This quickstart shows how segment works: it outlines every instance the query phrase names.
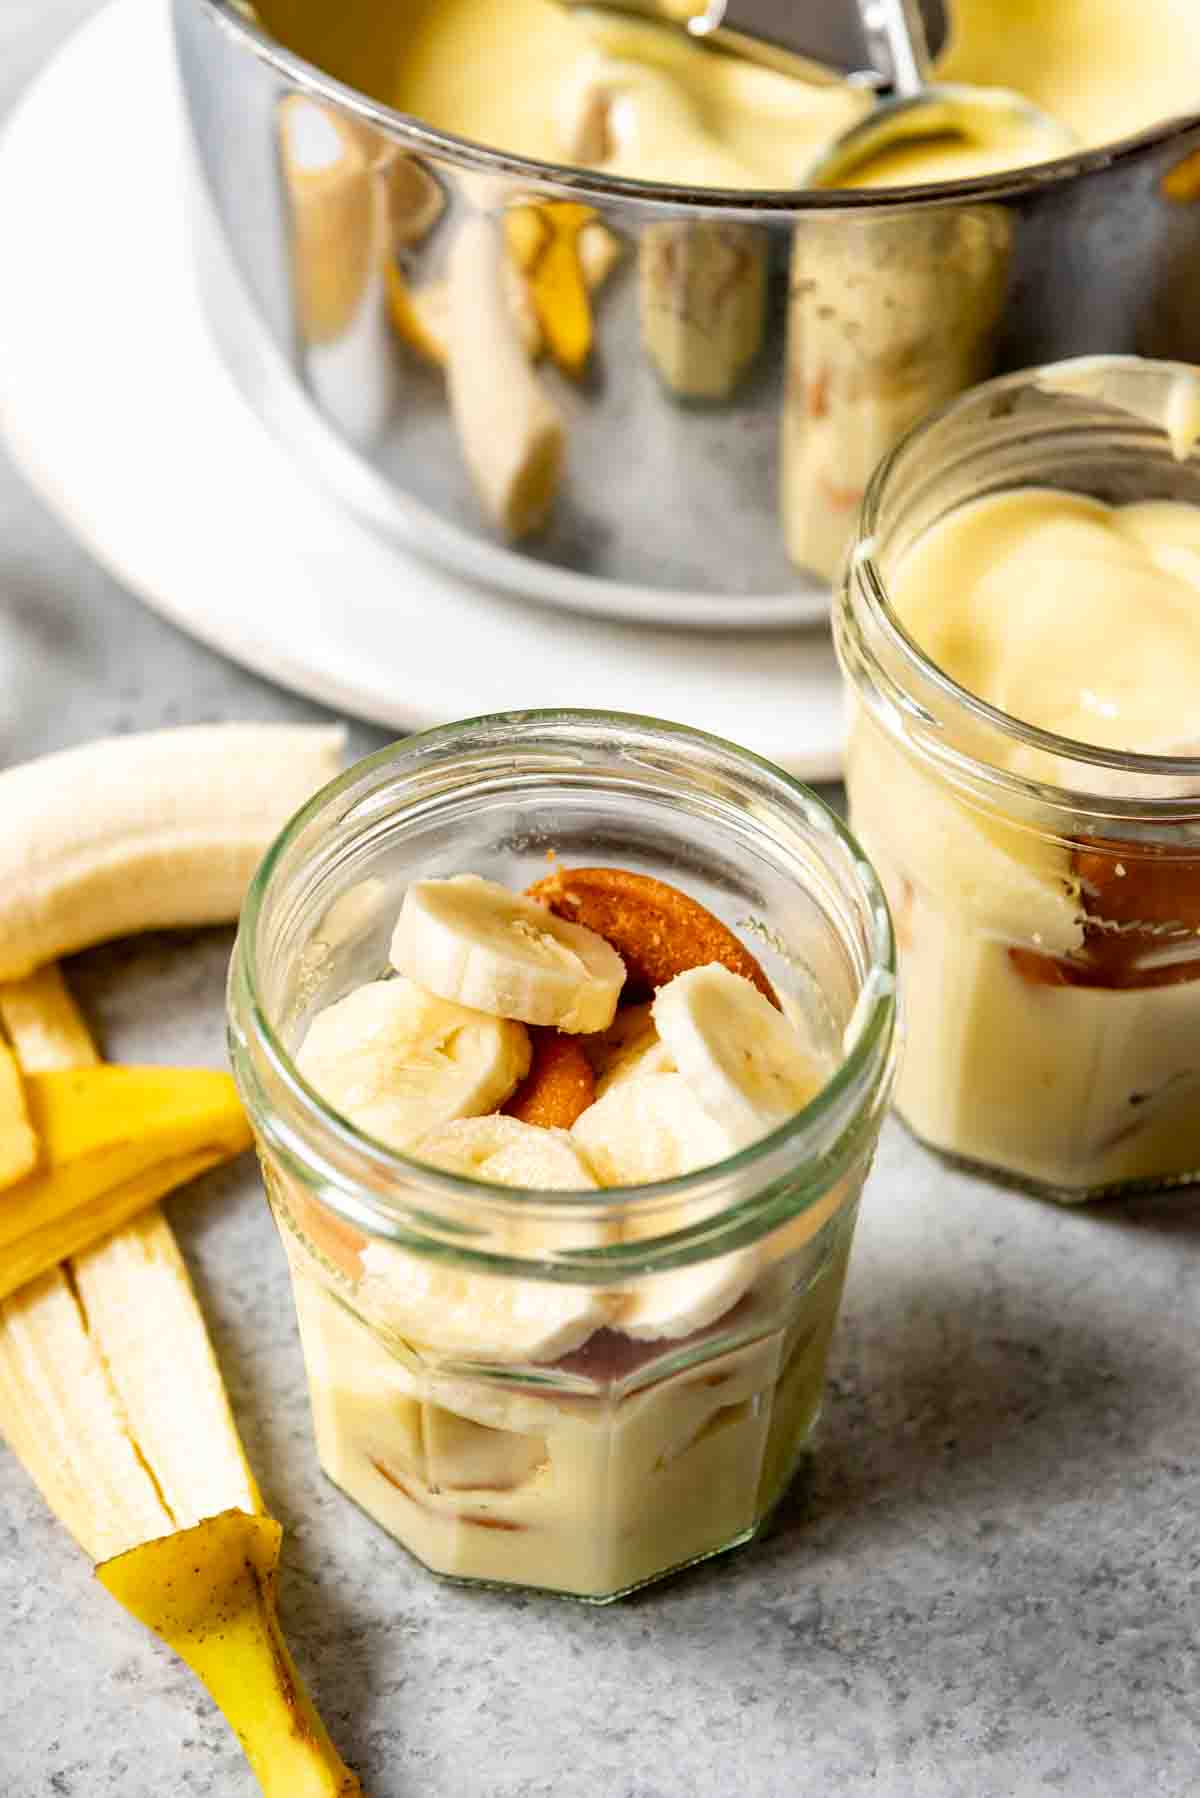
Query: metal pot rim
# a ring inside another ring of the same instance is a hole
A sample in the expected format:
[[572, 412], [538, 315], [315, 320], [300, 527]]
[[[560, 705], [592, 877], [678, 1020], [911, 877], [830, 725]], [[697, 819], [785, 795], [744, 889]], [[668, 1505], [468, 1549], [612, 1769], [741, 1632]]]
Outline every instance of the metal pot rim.
[[612, 202], [719, 213], [773, 217], [811, 211], [855, 211], [1006, 199], [1056, 185], [1137, 155], [1140, 151], [1200, 127], [1200, 112], [1174, 117], [1116, 142], [1006, 173], [918, 185], [853, 190], [696, 188], [629, 178], [499, 152], [431, 126], [375, 100], [331, 76], [284, 47], [243, 13], [238, 0], [189, 0], [200, 5], [223, 30], [305, 92], [329, 101], [420, 150], [478, 169]]

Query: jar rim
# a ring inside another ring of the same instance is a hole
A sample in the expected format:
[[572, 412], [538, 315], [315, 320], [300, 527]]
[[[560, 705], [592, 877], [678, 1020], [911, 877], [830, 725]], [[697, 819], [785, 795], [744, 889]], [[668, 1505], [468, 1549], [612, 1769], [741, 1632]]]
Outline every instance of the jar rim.
[[[231, 1034], [246, 1043], [248, 1032], [300, 1117], [313, 1122], [335, 1148], [351, 1153], [366, 1170], [366, 1178], [350, 1177], [339, 1163], [330, 1200], [349, 1196], [348, 1218], [386, 1237], [398, 1219], [385, 1197], [388, 1188], [450, 1200], [467, 1198], [492, 1205], [500, 1213], [512, 1207], [561, 1219], [633, 1203], [653, 1213], [768, 1161], [787, 1145], [811, 1139], [862, 1084], [874, 1094], [885, 1088], [896, 1051], [896, 951], [891, 917], [881, 884], [863, 850], [841, 819], [809, 788], [763, 758], [711, 734], [639, 715], [595, 710], [547, 708], [484, 715], [414, 734], [359, 760], [316, 793], [284, 827], [259, 865], [243, 907], [230, 975]], [[260, 994], [256, 943], [264, 907], [278, 865], [301, 832], [367, 776], [484, 729], [502, 731], [511, 743], [516, 732], [599, 726], [677, 744], [692, 744], [747, 772], [801, 810], [807, 823], [831, 837], [848, 857], [867, 937], [868, 958], [837, 1066], [809, 1104], [769, 1134], [723, 1160], [666, 1181], [592, 1191], [516, 1188], [454, 1174], [413, 1158], [366, 1135], [333, 1110], [301, 1074], [267, 1014]], [[284, 1127], [273, 1132], [273, 1145], [313, 1164], [313, 1144], [310, 1135]], [[757, 1193], [706, 1224], [727, 1226], [732, 1212], [745, 1224], [764, 1210]], [[802, 1205], [791, 1204], [786, 1216], [798, 1216], [828, 1190], [832, 1176]], [[614, 1265], [608, 1249], [585, 1251], [591, 1265]]]
[[329, 101], [395, 137], [410, 141], [416, 149], [437, 153], [460, 164], [611, 200], [739, 214], [788, 215], [803, 211], [859, 211], [949, 202], [989, 201], [1018, 196], [1101, 169], [1200, 126], [1200, 112], [1168, 117], [1123, 138], [1010, 171], [936, 182], [874, 189], [731, 189], [658, 182], [611, 174], [495, 150], [465, 137], [434, 128], [338, 79], [289, 49], [244, 11], [242, 0], [198, 0], [222, 30], [245, 43], [253, 55], [285, 76], [299, 90]]
[[[841, 584], [847, 593], [856, 581], [892, 652], [930, 688], [986, 728], [1054, 759], [1140, 777], [1192, 778], [1200, 785], [1200, 756], [1175, 756], [1110, 749], [1065, 736], [1016, 717], [963, 686], [928, 656], [894, 611], [876, 553], [878, 528], [889, 485], [909, 454], [952, 418], [993, 404], [998, 397], [1027, 387], [1051, 396], [1066, 371], [1115, 372], [1133, 377], [1168, 376], [1197, 383], [1197, 369], [1185, 363], [1131, 355], [1089, 355], [1023, 369], [980, 383], [920, 418], [878, 463], [864, 491], [856, 539], [848, 551]], [[938, 755], [979, 783], [1070, 810], [1094, 808], [1101, 799], [1107, 815], [1143, 819], [1148, 809], [1194, 817], [1200, 795], [1133, 798], [1090, 791], [1024, 775], [962, 749], [942, 745]], [[1142, 417], [1141, 422], [1166, 440], [1166, 431]], [[1064, 399], [1072, 397], [1068, 388], [1058, 388]]]

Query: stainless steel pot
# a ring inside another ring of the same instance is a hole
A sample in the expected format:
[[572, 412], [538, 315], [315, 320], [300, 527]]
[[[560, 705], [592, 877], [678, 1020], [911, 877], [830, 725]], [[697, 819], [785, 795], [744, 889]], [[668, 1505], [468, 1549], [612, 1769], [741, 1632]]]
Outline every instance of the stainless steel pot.
[[[174, 33], [195, 154], [195, 234], [204, 296], [220, 345], [260, 414], [364, 518], [465, 573], [526, 596], [597, 612], [746, 627], [808, 616], [853, 527], [858, 501], [875, 461], [926, 410], [988, 374], [1095, 351], [1200, 361], [1200, 110], [1121, 142], [1012, 176], [876, 192], [736, 194], [631, 182], [504, 156], [424, 127], [326, 76], [268, 38], [236, 0], [173, 0]], [[529, 245], [554, 242], [564, 275], [539, 316], [516, 270]]]

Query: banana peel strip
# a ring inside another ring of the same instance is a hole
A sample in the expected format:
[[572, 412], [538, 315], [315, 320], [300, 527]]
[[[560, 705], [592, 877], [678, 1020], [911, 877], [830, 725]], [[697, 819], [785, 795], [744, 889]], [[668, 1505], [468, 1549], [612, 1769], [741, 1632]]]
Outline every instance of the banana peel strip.
[[61, 1217], [52, 1218], [0, 1250], [0, 1299], [6, 1298], [69, 1257], [79, 1254], [106, 1236], [128, 1224], [143, 1211], [226, 1160], [229, 1152], [221, 1146], [207, 1150], [165, 1159], [99, 1193], [93, 1200], [78, 1205]]
[[[164, 1638], [202, 1678], [233, 1728], [268, 1798], [362, 1798], [359, 1782], [340, 1760], [299, 1678], [275, 1616], [275, 1586], [281, 1528], [265, 1515], [185, 1265], [166, 1220], [155, 1208], [0, 1301], [0, 1427], [52, 1510], [94, 1562], [105, 1589]], [[99, 1057], [57, 970], [43, 970], [30, 981], [0, 989], [0, 1011], [18, 1049], [40, 1073], [90, 1067]]]
[[49, 963], [23, 980], [0, 984], [0, 1021], [17, 1052], [21, 1068], [26, 1075], [56, 1070], [81, 1068], [98, 1065], [101, 1059], [56, 963]]
[[267, 1798], [358, 1798], [362, 1789], [356, 1777], [345, 1767], [305, 1691], [277, 1620], [276, 1585], [282, 1530], [275, 1520], [231, 1509], [163, 1539], [145, 1543], [97, 1567], [97, 1578], [120, 1604], [171, 1647], [199, 1677], [235, 1729], [248, 1760]]
[[39, 1153], [37, 1138], [30, 1120], [24, 1083], [15, 1055], [5, 1043], [0, 1042], [0, 1191], [27, 1177], [37, 1164]]
[[0, 1195], [0, 1299], [67, 1256], [78, 1252], [190, 1178], [251, 1146], [251, 1134], [230, 1075], [205, 1069], [139, 1068], [98, 1065], [85, 1068], [49, 1070], [25, 1076], [25, 1100], [40, 1149], [39, 1166]]
[[565, 373], [577, 379], [584, 373], [593, 343], [593, 325], [590, 298], [579, 253], [579, 237], [583, 228], [596, 218], [594, 209], [573, 201], [546, 202], [539, 210], [548, 237], [525, 272], [534, 306], [551, 357]]

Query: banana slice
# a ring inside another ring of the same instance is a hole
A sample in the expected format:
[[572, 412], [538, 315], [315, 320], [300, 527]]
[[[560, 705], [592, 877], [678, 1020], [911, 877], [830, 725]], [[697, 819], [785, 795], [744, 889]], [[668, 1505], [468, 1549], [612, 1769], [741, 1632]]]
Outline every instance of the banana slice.
[[734, 1147], [744, 1147], [764, 1136], [804, 1107], [825, 1082], [826, 1075], [789, 1022], [749, 981], [716, 963], [682, 973], [658, 992], [652, 1010], [658, 1033], [701, 1109], [724, 1130]]
[[661, 1041], [653, 1021], [651, 1001], [621, 1008], [608, 1032], [585, 1041], [585, 1049], [591, 1059], [596, 1078], [595, 1098], [601, 1098], [614, 1086], [636, 1075], [677, 1071], [669, 1052]]
[[687, 1081], [678, 1073], [663, 1072], [632, 1076], [614, 1086], [577, 1119], [571, 1134], [582, 1148], [602, 1185], [634, 1186], [673, 1178], [724, 1159], [740, 1146], [731, 1133], [703, 1107]]
[[454, 1119], [476, 1116], [503, 1104], [527, 1072], [531, 1056], [528, 1034], [522, 1024], [484, 1014], [446, 1001], [402, 977], [363, 985], [313, 1018], [295, 1061], [301, 1073], [331, 1105], [358, 1128], [393, 1148], [406, 1149], [432, 1128]]
[[594, 931], [559, 919], [542, 906], [472, 874], [414, 883], [407, 890], [390, 949], [393, 966], [443, 998], [490, 1014], [577, 1033], [604, 1030], [611, 1024], [626, 972], [620, 956]]
[[512, 1117], [493, 1115], [472, 1117], [450, 1122], [428, 1133], [411, 1147], [413, 1156], [449, 1171], [480, 1180], [509, 1186], [550, 1190], [595, 1189], [597, 1182], [582, 1151], [566, 1130], [530, 1125]]
[[[631, 1074], [615, 1084], [577, 1122], [572, 1133], [603, 1181], [626, 1185], [670, 1178], [726, 1157], [738, 1147], [732, 1136], [703, 1109], [688, 1084], [679, 1073]], [[739, 1250], [721, 1257], [641, 1277], [622, 1294], [612, 1327], [635, 1339], [680, 1338], [705, 1328], [727, 1312], [744, 1293], [758, 1271], [753, 1251]], [[621, 1224], [621, 1240], [634, 1241], [663, 1236], [696, 1223], [721, 1205], [719, 1199], [700, 1209], [694, 1199], [666, 1209], [659, 1204], [643, 1216], [635, 1208], [626, 1212]]]
[[[611, 1321], [616, 1303], [614, 1296], [581, 1286], [548, 1282], [533, 1268], [529, 1279], [466, 1270], [374, 1241], [362, 1254], [366, 1277], [359, 1294], [361, 1301], [412, 1343], [448, 1355], [515, 1363], [553, 1361], [581, 1346], [596, 1329]], [[546, 1189], [595, 1189], [596, 1181], [581, 1150], [566, 1131], [538, 1128], [508, 1117], [490, 1116], [453, 1121], [421, 1138], [412, 1148], [413, 1155], [453, 1172], [502, 1185]], [[544, 1224], [512, 1206], [506, 1216], [481, 1212], [479, 1221], [488, 1249], [498, 1255], [535, 1256], [544, 1246]], [[598, 1246], [613, 1237], [613, 1226], [579, 1219], [576, 1242]]]
[[1081, 948], [1084, 938], [1084, 918], [1069, 846], [1001, 818], [962, 799], [935, 773], [923, 771], [905, 752], [888, 744], [873, 726], [859, 722], [848, 745], [846, 775], [852, 828], [876, 864], [907, 873], [920, 869], [919, 893], [962, 933], [1028, 943], [1051, 956], [1063, 956]]

